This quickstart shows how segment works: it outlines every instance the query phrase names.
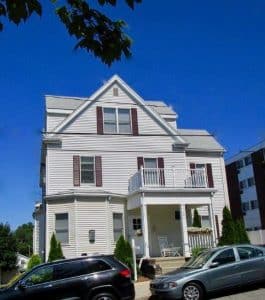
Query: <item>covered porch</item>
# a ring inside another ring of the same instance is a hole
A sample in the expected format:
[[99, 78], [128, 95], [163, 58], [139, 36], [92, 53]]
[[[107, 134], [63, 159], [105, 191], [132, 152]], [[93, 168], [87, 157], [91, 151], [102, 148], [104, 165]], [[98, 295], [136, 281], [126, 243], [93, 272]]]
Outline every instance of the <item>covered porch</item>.
[[[202, 247], [210, 247], [215, 246], [216, 240], [215, 227], [211, 200], [211, 196], [205, 195], [198, 197], [183, 195], [180, 197], [176, 195], [165, 195], [141, 193], [128, 200], [127, 209], [128, 207], [128, 234], [130, 239], [134, 238], [137, 247], [136, 251], [137, 257], [173, 257], [178, 257], [182, 256], [186, 257], [190, 257], [192, 248], [199, 246]], [[192, 231], [192, 209], [202, 207], [207, 211], [209, 219], [208, 230], [200, 233]]]

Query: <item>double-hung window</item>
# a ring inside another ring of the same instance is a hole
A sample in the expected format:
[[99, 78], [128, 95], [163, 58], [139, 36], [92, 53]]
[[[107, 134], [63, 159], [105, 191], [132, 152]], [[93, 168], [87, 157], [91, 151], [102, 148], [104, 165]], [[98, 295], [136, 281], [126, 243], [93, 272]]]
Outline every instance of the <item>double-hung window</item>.
[[55, 214], [55, 231], [57, 240], [63, 244], [68, 244], [69, 242], [69, 230], [68, 217], [68, 213], [58, 213], [60, 214]]
[[116, 109], [114, 108], [104, 108], [104, 133], [117, 133], [117, 124], [116, 113]]
[[94, 157], [81, 157], [81, 162], [80, 160], [81, 168], [81, 183], [94, 183], [95, 181], [95, 168]]
[[132, 132], [131, 123], [130, 109], [116, 108], [104, 108], [104, 133], [112, 133], [129, 134]]
[[119, 133], [128, 134], [132, 133], [131, 132], [131, 125], [130, 114], [130, 110], [128, 109], [118, 109], [118, 127]]

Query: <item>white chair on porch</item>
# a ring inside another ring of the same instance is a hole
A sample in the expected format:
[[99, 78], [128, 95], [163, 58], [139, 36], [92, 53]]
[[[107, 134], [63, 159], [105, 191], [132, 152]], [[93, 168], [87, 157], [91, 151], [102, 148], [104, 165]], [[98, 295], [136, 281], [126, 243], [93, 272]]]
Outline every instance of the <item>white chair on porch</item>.
[[180, 252], [181, 248], [182, 247], [175, 247], [171, 245], [169, 245], [167, 236], [158, 236], [158, 240], [161, 254], [161, 256], [167, 257], [165, 256], [181, 256]]

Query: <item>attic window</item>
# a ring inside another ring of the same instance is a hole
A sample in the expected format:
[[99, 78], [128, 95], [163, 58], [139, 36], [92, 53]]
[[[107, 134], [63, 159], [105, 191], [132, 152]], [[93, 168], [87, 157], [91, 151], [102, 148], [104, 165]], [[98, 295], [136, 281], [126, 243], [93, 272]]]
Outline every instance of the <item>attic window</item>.
[[119, 92], [118, 88], [113, 88], [113, 96], [118, 97], [119, 96]]

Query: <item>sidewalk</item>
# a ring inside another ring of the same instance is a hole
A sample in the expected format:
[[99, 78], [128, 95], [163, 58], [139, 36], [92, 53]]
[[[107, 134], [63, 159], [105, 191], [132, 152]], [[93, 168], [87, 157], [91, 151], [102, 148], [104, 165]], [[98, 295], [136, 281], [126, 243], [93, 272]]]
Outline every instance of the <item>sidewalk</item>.
[[143, 281], [145, 282], [141, 282], [135, 283], [135, 293], [136, 291], [135, 299], [139, 300], [142, 299], [148, 299], [151, 295], [149, 288], [150, 281]]

